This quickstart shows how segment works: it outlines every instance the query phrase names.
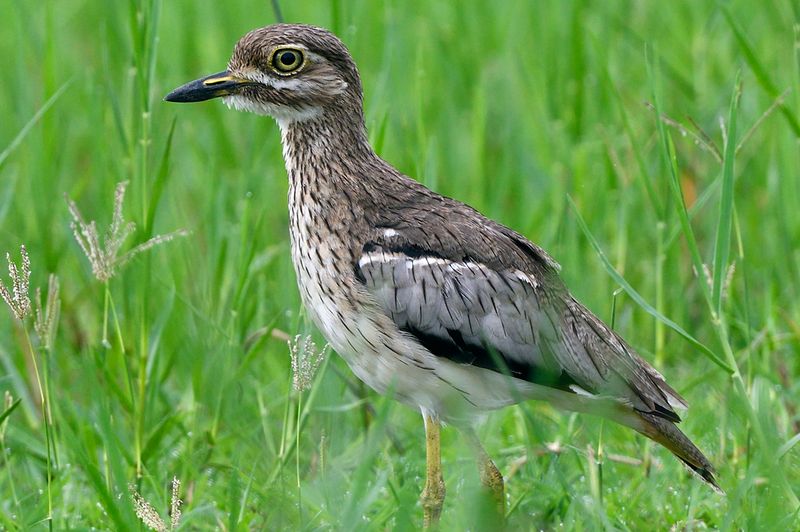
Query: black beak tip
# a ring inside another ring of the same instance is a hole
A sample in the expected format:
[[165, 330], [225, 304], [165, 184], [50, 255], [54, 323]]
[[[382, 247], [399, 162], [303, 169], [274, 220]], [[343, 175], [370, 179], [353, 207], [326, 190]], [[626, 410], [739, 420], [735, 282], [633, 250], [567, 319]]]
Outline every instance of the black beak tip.
[[164, 101], [176, 103], [186, 103], [205, 100], [211, 97], [210, 91], [205, 90], [200, 81], [194, 81], [181, 86], [171, 91], [164, 97]]
[[233, 93], [239, 88], [247, 84], [244, 80], [232, 76], [226, 71], [189, 82], [169, 92], [164, 98], [165, 102], [186, 103], [199, 102], [225, 96]]
[[174, 89], [176, 90], [171, 91], [163, 97], [163, 101], [168, 102], [180, 103], [187, 101], [183, 98], [179, 89]]

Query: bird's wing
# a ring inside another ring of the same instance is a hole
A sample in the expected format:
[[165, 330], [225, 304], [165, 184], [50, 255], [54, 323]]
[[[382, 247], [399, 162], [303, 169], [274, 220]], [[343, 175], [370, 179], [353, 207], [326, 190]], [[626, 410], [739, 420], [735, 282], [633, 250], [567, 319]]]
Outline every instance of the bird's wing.
[[[379, 227], [363, 247], [355, 265], [356, 276], [380, 307], [400, 329], [413, 337], [435, 355], [455, 361], [509, 374], [520, 379], [577, 393], [613, 397], [642, 412], [649, 413], [674, 421], [680, 420], [673, 408], [687, 406], [679, 395], [666, 384], [660, 374], [643, 360], [622, 339], [568, 293], [555, 273], [555, 263], [545, 255], [527, 262], [518, 260], [522, 268], [514, 268], [511, 259], [488, 252], [463, 251], [465, 245], [433, 246], [429, 240], [442, 241], [439, 229], [432, 228], [424, 237], [395, 224], [395, 228]], [[508, 234], [484, 223], [474, 230], [476, 238], [488, 238], [501, 253], [505, 247], [526, 250], [529, 255], [539, 249], [515, 233]], [[498, 260], [481, 260], [473, 257], [482, 254]], [[523, 245], [513, 242], [512, 238], [523, 239]], [[446, 222], [452, 229], [453, 219]]]

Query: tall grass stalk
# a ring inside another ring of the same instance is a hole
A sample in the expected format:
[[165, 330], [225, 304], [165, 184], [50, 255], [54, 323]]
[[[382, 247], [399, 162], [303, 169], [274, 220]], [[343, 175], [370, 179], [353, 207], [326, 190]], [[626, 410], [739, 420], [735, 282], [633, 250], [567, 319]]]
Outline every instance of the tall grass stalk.
[[[741, 89], [740, 77], [737, 73], [729, 110], [722, 173], [722, 190], [713, 267], [712, 288], [702, 276], [705, 270], [695, 235], [690, 222], [679, 177], [675, 148], [662, 120], [657, 120], [662, 155], [669, 170], [671, 189], [681, 224], [682, 233], [687, 242], [700, 289], [708, 306], [711, 319], [723, 352], [728, 371], [736, 392], [741, 398], [762, 452], [766, 454], [768, 460], [773, 461], [774, 449], [764, 434], [761, 422], [752, 404], [750, 395], [740, 372], [738, 363], [730, 343], [727, 320], [722, 304], [722, 282], [725, 276], [730, 246], [733, 203], [734, 166], [736, 140], [736, 120]], [[648, 71], [653, 85], [653, 99], [657, 117], [661, 116], [658, 63], [653, 64], [652, 58], [648, 63]], [[774, 469], [782, 488], [792, 507], [800, 508], [800, 502], [776, 463]]]
[[[43, 520], [47, 522], [49, 529], [53, 530], [53, 498], [52, 494], [53, 472], [53, 462], [51, 451], [55, 445], [51, 430], [52, 420], [50, 413], [50, 400], [49, 389], [43, 385], [42, 374], [38, 360], [39, 356], [31, 340], [28, 325], [29, 318], [35, 313], [30, 297], [30, 290], [31, 262], [26, 247], [21, 244], [20, 249], [20, 265], [13, 260], [10, 253], [6, 253], [10, 283], [8, 288], [0, 280], [0, 295], [6, 304], [12, 317], [18, 321], [24, 336], [26, 352], [33, 368], [41, 415], [41, 423], [44, 427], [46, 455], [47, 514]], [[7, 412], [10, 416], [11, 407], [9, 404]], [[5, 433], [6, 424], [2, 424]]]
[[53, 465], [51, 451], [54, 445], [51, 429], [52, 422], [48, 414], [49, 410], [49, 395], [47, 392], [47, 388], [43, 386], [39, 366], [37, 362], [37, 354], [31, 341], [27, 327], [23, 323], [23, 328], [26, 344], [34, 370], [41, 408], [42, 423], [45, 431], [46, 463], [47, 508], [48, 510], [46, 518], [49, 530], [53, 530], [53, 498], [52, 493], [53, 471]]
[[[317, 386], [313, 386], [309, 389], [307, 400], [301, 410], [298, 404], [297, 424], [286, 431], [287, 424], [284, 420], [284, 435], [278, 455], [278, 459], [275, 467], [268, 476], [268, 484], [273, 483], [282, 473], [287, 463], [294, 453], [299, 453], [299, 440], [298, 436], [307, 424], [320, 388]], [[331, 357], [326, 356], [319, 369], [319, 375], [325, 375]]]
[[[10, 470], [11, 467], [8, 455], [8, 450], [6, 446], [6, 432], [8, 425], [7, 419], [22, 402], [21, 398], [14, 400], [12, 395], [7, 390], [4, 395], [3, 410], [0, 414], [0, 453], [2, 453], [2, 462], [5, 470]], [[16, 488], [13, 474], [8, 474], [8, 482], [11, 493], [11, 498], [18, 513], [20, 507], [20, 503]]]

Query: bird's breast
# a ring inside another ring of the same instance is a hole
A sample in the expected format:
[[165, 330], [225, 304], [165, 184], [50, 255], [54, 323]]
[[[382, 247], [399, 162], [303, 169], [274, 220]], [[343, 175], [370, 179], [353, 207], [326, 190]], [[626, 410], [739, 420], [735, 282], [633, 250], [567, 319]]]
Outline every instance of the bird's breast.
[[331, 205], [331, 201], [320, 201], [314, 193], [292, 183], [289, 195], [289, 216], [292, 257], [302, 301], [310, 316], [337, 351], [347, 345], [346, 331], [353, 326], [353, 321], [359, 305], [359, 298], [354, 281], [351, 246], [354, 236], [348, 228], [348, 213], [344, 207]]

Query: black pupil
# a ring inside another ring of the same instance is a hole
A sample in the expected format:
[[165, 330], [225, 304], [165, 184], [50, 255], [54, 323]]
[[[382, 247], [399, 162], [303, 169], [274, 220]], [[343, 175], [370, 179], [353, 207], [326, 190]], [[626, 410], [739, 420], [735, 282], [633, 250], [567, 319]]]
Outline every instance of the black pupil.
[[297, 60], [295, 52], [283, 52], [279, 57], [280, 63], [285, 66], [291, 66], [295, 64]]

